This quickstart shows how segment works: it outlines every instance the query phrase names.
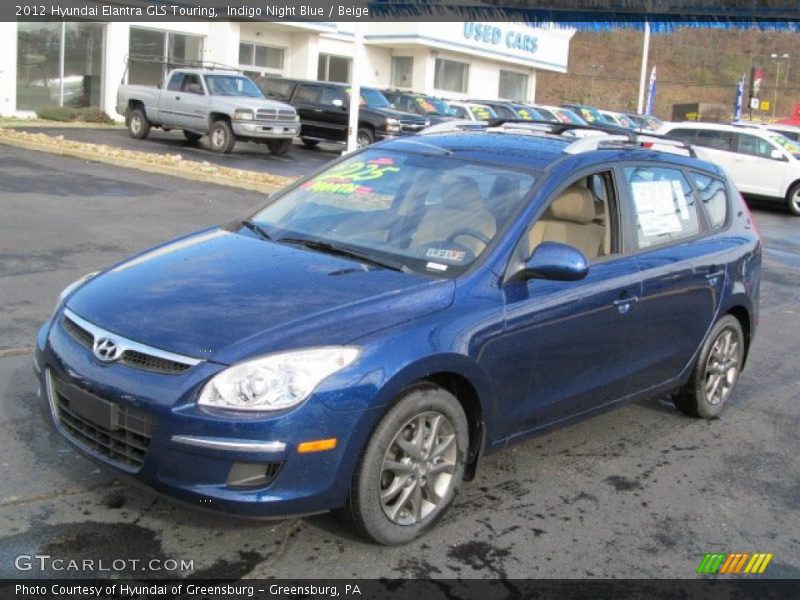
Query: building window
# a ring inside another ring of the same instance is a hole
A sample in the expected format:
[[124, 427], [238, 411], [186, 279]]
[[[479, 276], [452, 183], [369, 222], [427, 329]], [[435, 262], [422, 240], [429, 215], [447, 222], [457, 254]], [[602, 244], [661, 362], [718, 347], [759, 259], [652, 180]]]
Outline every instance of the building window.
[[320, 54], [318, 61], [318, 80], [323, 81], [346, 83], [350, 82], [351, 59], [346, 57], [324, 54]]
[[413, 57], [392, 57], [391, 68], [391, 82], [393, 87], [400, 88], [412, 88]]
[[239, 62], [241, 66], [262, 68], [266, 71], [276, 72], [281, 73], [284, 67], [284, 49], [258, 44], [242, 42], [239, 48]]
[[160, 85], [169, 69], [194, 63], [201, 63], [203, 56], [203, 36], [183, 34], [171, 32], [131, 27], [129, 45], [128, 83], [146, 85]]
[[528, 75], [510, 71], [499, 70], [499, 82], [498, 97], [511, 100], [521, 100], [523, 101], [527, 99], [528, 81]]
[[44, 107], [61, 106], [88, 107], [101, 105], [102, 69], [104, 38], [104, 25], [100, 23], [79, 22], [63, 23], [30, 23], [20, 22], [18, 26], [17, 79], [17, 108], [21, 110], [36, 110]]
[[435, 69], [434, 86], [436, 89], [454, 92], [466, 93], [468, 88], [469, 68], [469, 64], [450, 60], [437, 58], [435, 62]]

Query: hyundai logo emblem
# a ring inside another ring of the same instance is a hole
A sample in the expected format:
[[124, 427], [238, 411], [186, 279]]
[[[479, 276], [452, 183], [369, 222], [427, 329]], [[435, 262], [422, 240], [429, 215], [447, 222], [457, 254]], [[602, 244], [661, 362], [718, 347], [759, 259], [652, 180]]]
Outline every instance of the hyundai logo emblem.
[[101, 337], [96, 340], [93, 347], [93, 354], [100, 362], [112, 362], [118, 359], [122, 353], [120, 348], [114, 340], [108, 337]]

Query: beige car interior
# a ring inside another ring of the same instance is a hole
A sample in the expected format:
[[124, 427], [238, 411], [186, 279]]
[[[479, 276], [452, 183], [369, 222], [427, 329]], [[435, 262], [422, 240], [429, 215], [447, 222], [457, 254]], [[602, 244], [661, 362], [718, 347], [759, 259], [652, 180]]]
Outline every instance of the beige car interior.
[[561, 192], [531, 229], [528, 238], [528, 256], [541, 243], [547, 241], [557, 242], [573, 246], [585, 254], [590, 260], [611, 253], [611, 229], [608, 225], [609, 221], [609, 212], [607, 198], [596, 199], [594, 193], [587, 186], [586, 178], [574, 183]]
[[486, 245], [482, 240], [464, 233], [451, 238], [451, 235], [458, 230], [469, 230], [480, 234], [490, 241], [496, 233], [496, 221], [494, 215], [486, 208], [477, 183], [471, 178], [463, 176], [451, 176], [445, 183], [440, 201], [427, 207], [419, 222], [411, 244], [412, 248], [443, 241], [449, 239], [466, 247], [476, 256], [482, 252]]

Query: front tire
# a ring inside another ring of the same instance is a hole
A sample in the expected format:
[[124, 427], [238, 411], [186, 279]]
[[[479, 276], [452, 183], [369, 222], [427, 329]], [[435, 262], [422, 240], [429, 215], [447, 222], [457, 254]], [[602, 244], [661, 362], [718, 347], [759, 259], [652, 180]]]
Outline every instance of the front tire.
[[373, 143], [374, 139], [374, 134], [370, 129], [366, 128], [359, 128], [357, 132], [357, 146], [359, 149], [368, 146]]
[[742, 367], [744, 358], [744, 338], [742, 328], [738, 320], [731, 315], [726, 315], [716, 323], [703, 346], [697, 363], [688, 384], [678, 392], [674, 399], [676, 406], [683, 412], [692, 416], [708, 419], [718, 418], [732, 395]]
[[800, 182], [797, 182], [792, 186], [787, 193], [786, 199], [788, 208], [791, 214], [795, 216], [800, 216]]
[[208, 135], [209, 139], [209, 145], [212, 150], [219, 153], [230, 153], [235, 145], [236, 140], [229, 122], [224, 119], [219, 119], [213, 123]]
[[128, 129], [130, 136], [136, 139], [144, 139], [148, 137], [151, 127], [151, 125], [143, 109], [137, 108], [131, 111], [128, 120]]
[[279, 140], [271, 140], [267, 141], [267, 145], [270, 151], [273, 155], [280, 156], [286, 155], [292, 148], [293, 144], [292, 139], [281, 139]]
[[454, 396], [445, 390], [431, 385], [414, 389], [399, 400], [380, 421], [372, 434], [353, 480], [345, 514], [360, 534], [376, 542], [387, 545], [406, 544], [431, 527], [450, 505], [463, 479], [469, 440], [467, 419], [462, 408]]

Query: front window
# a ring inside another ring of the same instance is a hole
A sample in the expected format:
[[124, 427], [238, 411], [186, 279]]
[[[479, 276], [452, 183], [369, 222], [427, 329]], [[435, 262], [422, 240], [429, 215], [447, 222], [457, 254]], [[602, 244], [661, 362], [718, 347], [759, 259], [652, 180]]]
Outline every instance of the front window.
[[[360, 106], [367, 106], [375, 108], [391, 108], [391, 104], [379, 90], [368, 88], [360, 88]], [[349, 88], [347, 92], [349, 98], [350, 93]]]
[[469, 64], [459, 62], [445, 59], [437, 58], [435, 62], [434, 87], [437, 89], [449, 91], [453, 92], [466, 93], [468, 88], [469, 68]]
[[261, 92], [254, 82], [245, 77], [230, 75], [206, 75], [205, 78], [210, 95], [258, 98], [264, 97]]
[[517, 213], [535, 182], [535, 174], [445, 157], [388, 151], [368, 150], [335, 165], [278, 198], [252, 218], [275, 242], [305, 246], [310, 250], [341, 254], [343, 249], [360, 254], [374, 262], [405, 271], [448, 277], [461, 273], [482, 254], [513, 215]]

